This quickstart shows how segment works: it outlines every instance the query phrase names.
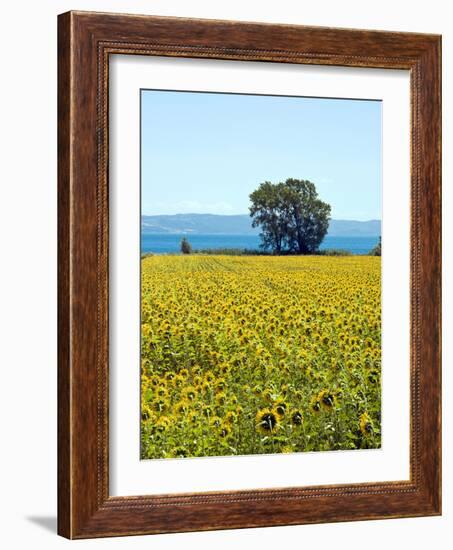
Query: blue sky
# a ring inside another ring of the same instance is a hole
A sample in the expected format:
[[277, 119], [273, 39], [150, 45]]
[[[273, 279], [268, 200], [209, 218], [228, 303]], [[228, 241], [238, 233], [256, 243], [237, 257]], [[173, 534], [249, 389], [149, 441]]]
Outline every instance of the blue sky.
[[288, 178], [307, 179], [315, 183], [321, 199], [332, 205], [332, 218], [362, 220], [381, 219], [381, 102], [336, 99], [160, 91], [142, 90], [142, 214], [210, 213], [219, 214], [248, 214], [249, 195], [263, 181], [279, 182]]

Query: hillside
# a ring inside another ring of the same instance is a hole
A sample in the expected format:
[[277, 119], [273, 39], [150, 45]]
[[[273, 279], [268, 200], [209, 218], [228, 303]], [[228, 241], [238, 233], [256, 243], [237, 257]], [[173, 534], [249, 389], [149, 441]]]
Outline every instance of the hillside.
[[[238, 215], [191, 214], [177, 214], [175, 215], [162, 215], [142, 216], [142, 232], [146, 234], [158, 233], [181, 234], [217, 234], [240, 235], [251, 235], [259, 233], [259, 229], [251, 227], [251, 218], [248, 214]], [[331, 219], [328, 236], [379, 236], [381, 232], [381, 220], [358, 221], [352, 220], [339, 220]]]

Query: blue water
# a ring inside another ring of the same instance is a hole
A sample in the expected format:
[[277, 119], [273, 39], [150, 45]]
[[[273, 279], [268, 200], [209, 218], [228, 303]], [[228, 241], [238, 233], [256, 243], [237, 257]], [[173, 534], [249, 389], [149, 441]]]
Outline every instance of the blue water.
[[[174, 253], [180, 252], [180, 243], [182, 238], [186, 237], [189, 241], [193, 249], [227, 248], [250, 249], [248, 250], [259, 249], [260, 240], [257, 235], [225, 235], [193, 234], [189, 235], [177, 234], [142, 234], [141, 239], [141, 250], [144, 254], [149, 252], [157, 254]], [[378, 243], [379, 237], [342, 237], [326, 236], [320, 247], [320, 250], [334, 248], [347, 250], [356, 255], [366, 254]]]

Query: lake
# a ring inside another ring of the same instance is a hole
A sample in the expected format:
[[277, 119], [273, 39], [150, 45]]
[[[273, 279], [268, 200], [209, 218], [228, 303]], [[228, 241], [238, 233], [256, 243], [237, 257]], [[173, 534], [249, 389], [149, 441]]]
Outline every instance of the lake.
[[[253, 235], [193, 234], [189, 235], [177, 234], [148, 234], [142, 233], [141, 238], [141, 253], [147, 253], [162, 254], [180, 252], [180, 243], [182, 238], [186, 237], [189, 241], [193, 249], [227, 248], [248, 249], [259, 249], [260, 240], [257, 235]], [[363, 237], [365, 236], [353, 237], [326, 236], [320, 247], [321, 250], [334, 248], [347, 250], [356, 255], [366, 254], [378, 244], [379, 237]]]

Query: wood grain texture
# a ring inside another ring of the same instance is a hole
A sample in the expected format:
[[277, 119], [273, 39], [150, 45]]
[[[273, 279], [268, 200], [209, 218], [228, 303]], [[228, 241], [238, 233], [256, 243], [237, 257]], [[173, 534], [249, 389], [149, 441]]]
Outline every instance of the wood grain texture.
[[70, 59], [69, 55], [70, 43], [67, 38], [70, 33], [70, 16], [67, 14], [59, 18], [58, 37], [58, 532], [71, 536], [70, 524], [71, 510], [71, 492], [70, 437], [71, 432], [70, 407], [70, 396], [71, 392], [70, 381], [71, 374], [70, 353], [70, 291], [69, 276], [70, 254], [70, 154]]
[[[441, 224], [440, 37], [431, 35], [157, 17], [71, 12], [59, 16], [59, 103], [58, 154], [59, 308], [58, 391], [59, 405], [58, 532], [65, 537], [76, 538], [340, 521], [441, 514], [440, 358]], [[109, 497], [108, 482], [108, 62], [110, 54], [133, 54], [348, 66], [410, 70], [411, 78], [411, 466], [411, 481], [192, 494], [125, 497]]]

